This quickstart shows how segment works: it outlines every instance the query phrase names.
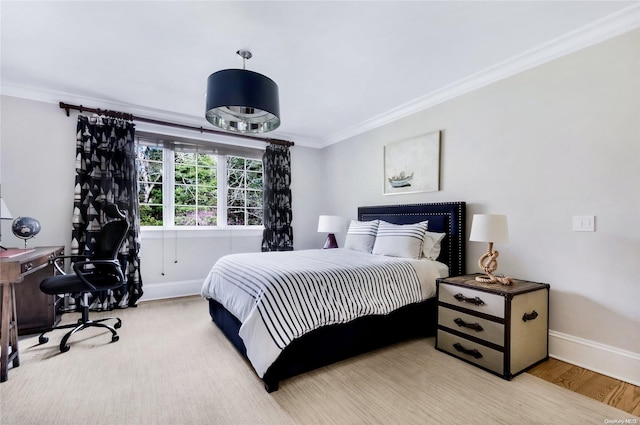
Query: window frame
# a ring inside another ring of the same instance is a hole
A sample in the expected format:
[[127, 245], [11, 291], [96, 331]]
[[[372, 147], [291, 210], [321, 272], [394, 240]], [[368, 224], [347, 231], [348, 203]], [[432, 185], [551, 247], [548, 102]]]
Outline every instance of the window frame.
[[[212, 235], [223, 236], [235, 231], [243, 231], [252, 234], [263, 229], [265, 225], [227, 225], [227, 192], [228, 188], [227, 163], [227, 157], [232, 156], [261, 161], [263, 150], [186, 138], [145, 133], [135, 138], [136, 150], [138, 145], [156, 146], [162, 148], [163, 155], [162, 166], [162, 189], [163, 193], [162, 206], [162, 213], [163, 224], [158, 226], [146, 225], [140, 225], [142, 234], [153, 238], [153, 234], [162, 235], [166, 232], [203, 236]], [[186, 149], [199, 153], [204, 153], [217, 156], [217, 206], [217, 222], [216, 226], [196, 225], [175, 225], [175, 152]]]

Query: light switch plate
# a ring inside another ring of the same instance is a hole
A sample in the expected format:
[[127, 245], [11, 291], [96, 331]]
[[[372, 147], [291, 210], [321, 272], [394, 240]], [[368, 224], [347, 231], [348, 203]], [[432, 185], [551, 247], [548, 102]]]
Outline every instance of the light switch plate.
[[585, 216], [573, 216], [572, 227], [572, 231], [595, 232], [595, 216], [591, 215]]

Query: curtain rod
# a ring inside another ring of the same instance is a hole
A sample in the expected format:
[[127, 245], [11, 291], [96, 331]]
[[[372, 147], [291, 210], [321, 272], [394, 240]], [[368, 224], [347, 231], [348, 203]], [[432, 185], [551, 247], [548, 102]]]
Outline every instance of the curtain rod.
[[148, 123], [197, 131], [201, 133], [209, 133], [223, 136], [236, 137], [261, 141], [267, 143], [286, 146], [294, 146], [294, 142], [279, 139], [265, 138], [243, 134], [229, 133], [212, 129], [177, 123], [168, 122], [155, 119], [135, 116], [131, 114], [108, 110], [87, 107], [80, 105], [73, 105], [62, 102], [59, 102], [59, 107], [65, 110], [68, 117], [70, 110], [76, 110], [80, 112], [89, 112], [120, 119], [132, 121], [134, 120]]

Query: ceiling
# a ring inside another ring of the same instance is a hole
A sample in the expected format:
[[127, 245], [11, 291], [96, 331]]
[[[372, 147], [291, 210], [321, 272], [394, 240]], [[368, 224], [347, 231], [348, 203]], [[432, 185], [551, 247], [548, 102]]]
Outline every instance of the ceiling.
[[0, 1], [1, 33], [1, 81], [3, 94], [54, 102], [80, 102], [89, 107], [115, 109], [141, 116], [210, 127], [204, 118], [206, 79], [210, 73], [227, 68], [242, 68], [242, 62], [234, 53], [239, 49], [248, 49], [254, 53], [246, 68], [270, 77], [279, 84], [282, 125], [268, 137], [287, 139], [303, 145], [320, 147], [335, 143], [483, 85], [640, 26], [639, 1], [349, 1], [263, 1], [255, 2], [119, 1], [115, 2], [9, 1]]

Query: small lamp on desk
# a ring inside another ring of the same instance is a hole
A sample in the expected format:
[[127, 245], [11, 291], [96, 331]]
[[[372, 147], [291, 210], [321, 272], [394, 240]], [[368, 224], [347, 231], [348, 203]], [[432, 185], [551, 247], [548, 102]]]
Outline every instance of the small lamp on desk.
[[[0, 198], [0, 219], [3, 220], [11, 220], [13, 219], [12, 215], [7, 206], [3, 198]], [[8, 250], [4, 246], [0, 245], [0, 249], [4, 250]], [[1, 237], [1, 227], [0, 229], [0, 239]]]
[[508, 277], [496, 277], [493, 273], [497, 270], [498, 266], [497, 259], [499, 252], [493, 249], [493, 243], [499, 243], [508, 242], [508, 234], [507, 219], [506, 215], [474, 214], [469, 241], [488, 242], [488, 251], [478, 259], [478, 265], [487, 275], [475, 277], [477, 281], [487, 283], [501, 283], [505, 285], [512, 285], [512, 280]]
[[318, 232], [328, 233], [327, 239], [323, 248], [325, 249], [334, 248], [339, 248], [335, 237], [335, 233], [344, 232], [346, 227], [346, 222], [344, 218], [337, 216], [321, 215], [319, 217], [318, 228]]

